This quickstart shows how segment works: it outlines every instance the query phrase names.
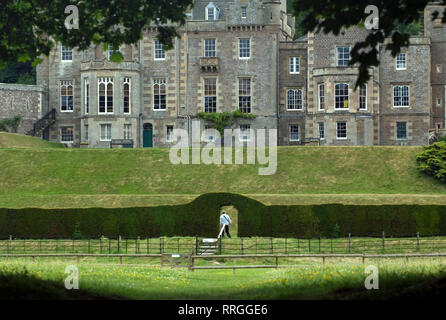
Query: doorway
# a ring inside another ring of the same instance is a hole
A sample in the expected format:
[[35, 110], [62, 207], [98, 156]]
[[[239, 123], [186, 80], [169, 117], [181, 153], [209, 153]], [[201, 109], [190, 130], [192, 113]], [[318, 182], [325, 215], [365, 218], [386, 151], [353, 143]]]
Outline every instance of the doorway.
[[146, 148], [152, 148], [153, 146], [153, 127], [151, 123], [145, 123], [143, 126], [143, 147]]
[[[237, 208], [231, 205], [226, 205], [228, 206], [222, 206], [220, 209], [220, 216], [223, 211], [224, 211], [228, 214], [232, 222], [232, 224], [230, 227], [230, 233], [232, 238], [238, 237], [238, 212]], [[219, 229], [218, 233], [220, 231]]]

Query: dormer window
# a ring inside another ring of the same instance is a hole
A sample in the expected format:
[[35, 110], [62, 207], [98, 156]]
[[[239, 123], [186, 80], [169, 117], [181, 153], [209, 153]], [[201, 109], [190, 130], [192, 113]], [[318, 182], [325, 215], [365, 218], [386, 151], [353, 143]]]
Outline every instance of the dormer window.
[[206, 9], [205, 16], [206, 20], [218, 20], [219, 18], [219, 9], [212, 3], [214, 2], [211, 2], [206, 6], [205, 11]]

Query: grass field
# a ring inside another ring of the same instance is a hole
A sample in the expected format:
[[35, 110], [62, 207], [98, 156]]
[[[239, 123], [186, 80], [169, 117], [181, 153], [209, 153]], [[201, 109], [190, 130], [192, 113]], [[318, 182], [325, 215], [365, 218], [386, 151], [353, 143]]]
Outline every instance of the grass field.
[[82, 261], [79, 265], [79, 294], [64, 290], [63, 284], [68, 275], [64, 273], [67, 265], [75, 264], [75, 261], [56, 259], [44, 262], [21, 258], [20, 259], [0, 260], [0, 299], [40, 298], [53, 299], [88, 298], [173, 299], [379, 299], [416, 297], [421, 298], [437, 297], [445, 293], [446, 268], [443, 261], [436, 259], [414, 260], [408, 264], [401, 261], [368, 261], [367, 265], [379, 266], [379, 290], [367, 290], [363, 287], [366, 276], [363, 266], [352, 261], [337, 261], [322, 266], [316, 262], [308, 261], [293, 268], [274, 270], [239, 270], [234, 276], [231, 270], [199, 271], [192, 272], [182, 269], [161, 268], [145, 263], [126, 265], [117, 265], [107, 260], [96, 260]]
[[62, 144], [49, 142], [36, 137], [32, 137], [13, 133], [0, 132], [0, 148], [29, 148], [33, 149], [40, 148], [62, 148], [65, 146]]
[[169, 149], [97, 150], [32, 148], [28, 149], [8, 148], [0, 149], [0, 206], [11, 208], [32, 207], [121, 207], [187, 203], [202, 193], [215, 192], [231, 192], [247, 195], [266, 204], [306, 204], [329, 203], [362, 204], [414, 204], [446, 204], [446, 187], [416, 170], [415, 154], [423, 149], [416, 147], [280, 147], [278, 151], [278, 172], [271, 176], [258, 176], [258, 165], [174, 165], [169, 162]]

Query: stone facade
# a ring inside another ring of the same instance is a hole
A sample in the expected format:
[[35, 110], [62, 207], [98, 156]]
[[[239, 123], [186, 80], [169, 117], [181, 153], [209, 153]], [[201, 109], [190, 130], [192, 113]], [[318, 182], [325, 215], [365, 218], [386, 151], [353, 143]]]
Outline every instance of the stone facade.
[[43, 86], [37, 85], [34, 86], [30, 85], [6, 84], [0, 84], [0, 120], [10, 119], [16, 116], [21, 116], [21, 120], [18, 129], [18, 133], [24, 134], [33, 128], [34, 123], [42, 116], [42, 110], [48, 108], [45, 104], [47, 92]]
[[[110, 147], [110, 139], [132, 139], [135, 147], [168, 147], [174, 143], [169, 134], [173, 128], [182, 128], [191, 132], [192, 122], [198, 112], [209, 111], [210, 105], [217, 112], [228, 112], [247, 107], [257, 117], [252, 120], [240, 120], [233, 128], [246, 124], [252, 129], [278, 129], [278, 145], [300, 145], [312, 143], [323, 145], [417, 145], [428, 144], [429, 129], [444, 128], [446, 91], [446, 26], [425, 18], [424, 34], [410, 39], [410, 45], [402, 50], [404, 61], [397, 60], [383, 46], [379, 47], [381, 66], [370, 69], [371, 78], [364, 88], [356, 88], [358, 66], [347, 66], [340, 57], [348, 57], [353, 44], [367, 36], [368, 30], [357, 28], [344, 29], [339, 35], [315, 33], [294, 41], [294, 18], [286, 12], [287, 0], [196, 0], [185, 25], [177, 29], [180, 37], [174, 40], [174, 49], [166, 52], [156, 45], [157, 28], [152, 25], [143, 29], [143, 38], [135, 45], [125, 45], [119, 48], [125, 59], [120, 64], [109, 61], [109, 52], [104, 52], [103, 46], [92, 47], [84, 52], [68, 52], [59, 45], [37, 69], [37, 82], [42, 93], [37, 118], [53, 109], [57, 109], [56, 122], [43, 133], [44, 139], [91, 147]], [[425, 13], [426, 17], [434, 10], [442, 7], [428, 6]], [[5, 98], [0, 95], [2, 110]], [[23, 89], [24, 94], [33, 89]]]

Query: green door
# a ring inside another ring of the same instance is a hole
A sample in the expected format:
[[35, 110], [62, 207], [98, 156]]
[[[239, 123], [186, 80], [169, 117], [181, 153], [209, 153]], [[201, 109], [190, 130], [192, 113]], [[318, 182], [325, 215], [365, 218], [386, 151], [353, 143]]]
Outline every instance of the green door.
[[149, 148], [153, 147], [153, 137], [152, 130], [144, 130], [143, 133], [143, 147], [145, 148]]

